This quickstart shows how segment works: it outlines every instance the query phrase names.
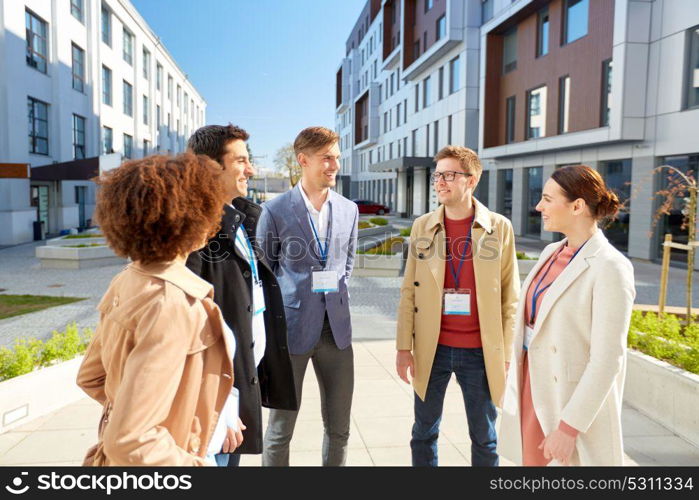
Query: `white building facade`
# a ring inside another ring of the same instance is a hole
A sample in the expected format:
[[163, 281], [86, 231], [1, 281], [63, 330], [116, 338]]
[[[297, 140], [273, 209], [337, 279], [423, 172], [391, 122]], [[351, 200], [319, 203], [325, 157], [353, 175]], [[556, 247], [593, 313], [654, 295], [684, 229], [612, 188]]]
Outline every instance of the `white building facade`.
[[156, 153], [183, 152], [188, 135], [205, 122], [206, 103], [154, 33], [128, 0], [0, 0], [0, 130], [0, 225], [5, 229], [0, 235], [0, 246], [33, 240], [33, 221], [43, 221], [45, 232], [52, 233], [89, 224], [95, 202], [95, 185], [90, 179], [106, 167], [118, 164], [122, 158], [137, 158]]

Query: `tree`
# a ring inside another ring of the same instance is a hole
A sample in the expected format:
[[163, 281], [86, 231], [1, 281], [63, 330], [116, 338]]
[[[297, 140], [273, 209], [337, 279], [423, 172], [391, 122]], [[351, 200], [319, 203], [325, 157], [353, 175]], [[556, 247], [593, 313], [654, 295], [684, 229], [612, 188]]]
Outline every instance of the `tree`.
[[291, 187], [294, 187], [301, 177], [301, 168], [297, 161], [292, 143], [288, 143], [277, 150], [274, 161], [275, 167], [281, 172], [288, 172]]

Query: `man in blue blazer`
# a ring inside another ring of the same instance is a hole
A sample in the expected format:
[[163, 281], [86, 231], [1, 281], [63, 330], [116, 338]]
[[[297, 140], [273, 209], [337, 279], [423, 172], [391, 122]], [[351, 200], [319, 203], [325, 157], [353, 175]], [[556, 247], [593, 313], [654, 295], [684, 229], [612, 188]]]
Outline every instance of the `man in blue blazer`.
[[[302, 179], [292, 190], [264, 204], [257, 228], [257, 240], [272, 267], [282, 292], [295, 387], [300, 408], [302, 385], [308, 361], [312, 361], [320, 388], [324, 433], [322, 459], [323, 465], [340, 466], [346, 463], [354, 375], [348, 283], [353, 266], [357, 239], [358, 211], [357, 205], [329, 188], [335, 187], [340, 155], [338, 134], [324, 127], [308, 127], [299, 134], [293, 144], [297, 159], [302, 168]], [[285, 466], [289, 464], [289, 446], [299, 411], [271, 410], [264, 441], [262, 463], [266, 466]]]

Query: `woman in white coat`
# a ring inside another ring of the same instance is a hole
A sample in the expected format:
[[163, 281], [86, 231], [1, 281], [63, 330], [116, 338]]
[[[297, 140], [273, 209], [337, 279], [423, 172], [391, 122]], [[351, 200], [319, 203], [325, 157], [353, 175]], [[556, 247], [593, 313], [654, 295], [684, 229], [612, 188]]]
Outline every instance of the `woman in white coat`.
[[615, 217], [619, 207], [618, 197], [606, 187], [599, 173], [585, 165], [559, 168], [545, 184], [541, 200], [536, 208], [542, 215], [545, 230], [564, 233], [565, 239], [547, 246], [523, 285], [515, 321], [514, 348], [505, 392], [498, 450], [501, 455], [519, 465], [624, 465], [621, 423], [622, 396], [625, 372], [627, 335], [635, 293], [633, 268], [628, 260], [609, 243], [598, 226], [600, 221]]

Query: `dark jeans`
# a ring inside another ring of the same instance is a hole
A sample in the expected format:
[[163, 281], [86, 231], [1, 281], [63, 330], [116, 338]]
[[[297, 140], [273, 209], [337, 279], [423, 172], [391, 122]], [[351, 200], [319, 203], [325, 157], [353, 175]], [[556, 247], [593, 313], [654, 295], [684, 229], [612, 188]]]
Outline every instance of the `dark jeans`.
[[[330, 325], [326, 315], [321, 337], [313, 349], [307, 353], [300, 355], [291, 355], [294, 379], [297, 397], [301, 403], [303, 381], [308, 362], [312, 361], [320, 389], [321, 409], [324, 428], [322, 451], [322, 465], [327, 466], [343, 466], [346, 461], [350, 424], [350, 415], [354, 383], [353, 346], [340, 350], [335, 343]], [[262, 466], [289, 466], [289, 448], [299, 411], [279, 410], [271, 409], [267, 428], [264, 438]]]
[[215, 455], [215, 459], [218, 467], [235, 467], [239, 466], [241, 458], [240, 454], [219, 453]]
[[424, 402], [416, 394], [414, 404], [415, 422], [412, 429], [411, 449], [413, 466], [438, 466], [438, 449], [437, 444], [446, 388], [453, 372], [456, 376], [457, 381], [461, 388], [465, 405], [471, 444], [471, 461], [473, 466], [498, 466], [499, 460], [496, 451], [497, 438], [495, 428], [497, 414], [496, 409], [491, 399], [484, 364], [483, 352], [481, 348], [455, 348], [438, 344]]

